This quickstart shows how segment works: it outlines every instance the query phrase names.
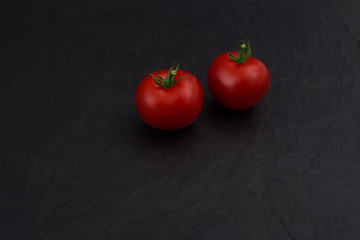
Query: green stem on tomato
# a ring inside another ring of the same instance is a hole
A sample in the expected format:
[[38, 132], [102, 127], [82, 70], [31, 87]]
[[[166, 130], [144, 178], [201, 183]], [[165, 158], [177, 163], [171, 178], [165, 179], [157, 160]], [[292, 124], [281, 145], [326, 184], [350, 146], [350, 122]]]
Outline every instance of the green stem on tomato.
[[235, 62], [239, 64], [246, 62], [252, 55], [252, 54], [249, 42], [250, 41], [246, 40], [242, 42], [238, 51], [238, 54], [237, 58], [233, 55], [229, 53], [226, 55]]
[[159, 72], [159, 67], [156, 71], [158, 79], [152, 74], [150, 74], [152, 77], [155, 83], [160, 86], [167, 89], [171, 88], [176, 82], [183, 78], [188, 77], [193, 75], [189, 75], [183, 76], [175, 80], [175, 77], [177, 72], [179, 68], [179, 64], [175, 61], [170, 69], [167, 74], [165, 78], [165, 79], [160, 76], [158, 72]]

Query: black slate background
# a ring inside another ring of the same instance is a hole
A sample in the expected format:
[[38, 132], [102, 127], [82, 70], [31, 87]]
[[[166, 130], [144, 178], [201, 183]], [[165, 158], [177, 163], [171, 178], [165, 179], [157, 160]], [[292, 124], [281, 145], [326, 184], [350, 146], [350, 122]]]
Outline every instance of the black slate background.
[[[360, 1], [285, 1], [281, 0], [225, 1], [139, 1], [92, 0], [84, 1], [14, 1], [0, 3], [0, 216], [0, 240], [37, 239], [166, 239], [327, 240], [360, 240], [360, 66]], [[161, 57], [165, 69], [176, 59], [183, 69], [196, 75], [204, 87], [204, 107], [197, 121], [188, 128], [173, 132], [157, 131], [147, 126], [137, 114], [134, 101], [135, 88], [145, 73], [153, 71]], [[249, 38], [255, 56], [263, 61], [270, 71], [271, 81], [268, 93], [256, 107], [243, 112], [233, 112], [222, 108], [213, 101], [206, 84], [207, 69], [213, 59], [222, 52], [235, 50], [243, 37]]]

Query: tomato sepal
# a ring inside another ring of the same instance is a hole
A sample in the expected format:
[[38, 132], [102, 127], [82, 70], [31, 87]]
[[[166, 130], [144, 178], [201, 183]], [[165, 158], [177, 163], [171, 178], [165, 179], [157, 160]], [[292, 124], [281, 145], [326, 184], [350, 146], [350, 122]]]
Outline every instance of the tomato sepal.
[[157, 75], [158, 78], [157, 78], [152, 74], [150, 73], [155, 83], [160, 86], [167, 89], [171, 88], [176, 82], [186, 77], [194, 76], [192, 75], [194, 74], [183, 76], [175, 80], [176, 73], [178, 72], [179, 68], [179, 64], [175, 61], [172, 66], [169, 70], [165, 78], [161, 77], [159, 74], [159, 66], [156, 71]]
[[249, 42], [248, 40], [244, 40], [246, 41], [242, 41], [240, 47], [238, 51], [238, 56], [236, 57], [230, 53], [227, 54], [227, 56], [235, 62], [239, 64], [246, 62], [252, 55], [252, 53]]

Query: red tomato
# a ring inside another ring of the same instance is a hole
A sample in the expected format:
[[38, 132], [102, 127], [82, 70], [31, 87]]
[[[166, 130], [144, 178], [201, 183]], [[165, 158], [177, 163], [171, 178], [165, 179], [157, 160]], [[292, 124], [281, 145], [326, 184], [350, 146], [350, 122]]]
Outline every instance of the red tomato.
[[[218, 103], [230, 109], [237, 110], [242, 110], [250, 108], [260, 101], [265, 94], [269, 86], [270, 76], [266, 66], [259, 60], [251, 56], [251, 52], [248, 41], [246, 44], [242, 44], [240, 50], [237, 52], [230, 52], [234, 57], [229, 56], [228, 53], [224, 53], [215, 58], [211, 64], [208, 71], [208, 86], [212, 95]], [[239, 59], [239, 54], [243, 56], [241, 64], [234, 61]]]
[[[191, 124], [198, 116], [201, 110], [203, 103], [203, 90], [200, 83], [196, 77], [185, 71], [181, 70], [176, 69], [162, 70], [148, 75], [144, 78], [142, 80], [137, 87], [135, 97], [137, 110], [144, 121], [154, 128], [165, 130], [174, 130], [183, 128]], [[173, 85], [167, 88], [161, 86], [155, 82], [154, 77], [162, 85], [165, 81], [166, 77], [170, 75], [170, 82], [167, 83]], [[161, 78], [156, 75], [158, 73]], [[172, 81], [176, 82], [174, 85]]]

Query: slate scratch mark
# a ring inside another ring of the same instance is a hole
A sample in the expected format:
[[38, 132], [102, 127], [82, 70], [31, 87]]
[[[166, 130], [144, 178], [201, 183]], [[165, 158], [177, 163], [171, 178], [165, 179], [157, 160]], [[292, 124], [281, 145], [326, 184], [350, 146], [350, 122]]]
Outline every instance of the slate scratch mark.
[[[313, 200], [313, 196], [314, 196], [312, 187], [310, 178], [309, 177], [308, 175], [306, 178], [306, 182], [307, 182], [310, 195], [310, 199]], [[312, 233], [315, 239], [317, 239], [314, 228], [314, 224], [312, 222], [311, 227]], [[307, 206], [306, 204], [305, 207], [306, 208], [309, 213], [310, 211]], [[308, 220], [311, 222], [311, 219]]]
[[358, 46], [360, 47], [360, 41], [349, 28], [346, 23], [341, 20], [339, 21], [341, 26], [342, 26], [352, 39], [354, 39]]
[[291, 240], [296, 240], [295, 238], [290, 231], [280, 216], [275, 212], [273, 207], [271, 203], [267, 200], [266, 201], [270, 209], [272, 214], [278, 219], [282, 227]]
[[277, 217], [283, 228], [287, 234], [290, 238], [290, 239], [295, 240], [295, 239], [290, 232], [283, 221], [280, 216], [277, 215]]
[[288, 210], [290, 215], [290, 220], [289, 221], [291, 225], [293, 222], [293, 216], [289, 201], [287, 197], [286, 196], [286, 201]]

